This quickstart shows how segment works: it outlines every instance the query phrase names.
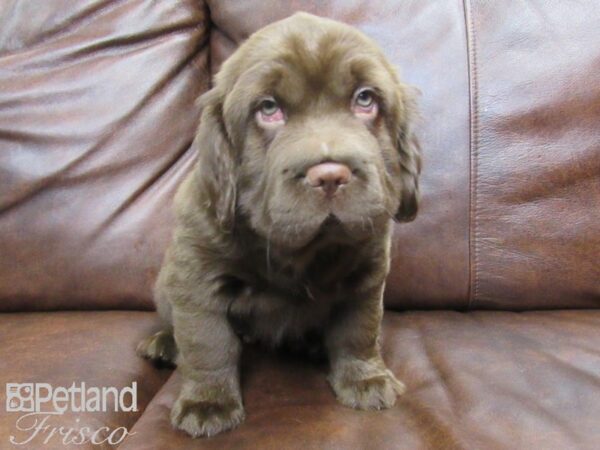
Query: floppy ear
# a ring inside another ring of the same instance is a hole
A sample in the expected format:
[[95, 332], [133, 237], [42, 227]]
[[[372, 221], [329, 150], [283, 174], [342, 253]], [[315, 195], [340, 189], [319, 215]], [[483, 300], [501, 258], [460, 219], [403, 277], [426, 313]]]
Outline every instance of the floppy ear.
[[199, 98], [198, 104], [202, 109], [200, 124], [196, 137], [195, 142], [199, 149], [199, 181], [203, 186], [211, 203], [207, 206], [217, 223], [224, 231], [228, 232], [232, 230], [234, 223], [236, 206], [237, 160], [234, 150], [226, 131], [223, 119], [223, 95], [214, 87]]
[[418, 92], [415, 88], [404, 86], [396, 92], [399, 98], [400, 106], [396, 113], [395, 122], [397, 132], [396, 139], [396, 147], [399, 154], [400, 168], [400, 173], [402, 188], [399, 208], [395, 215], [396, 220], [405, 222], [412, 221], [416, 216], [418, 210], [419, 198], [419, 192], [418, 179], [421, 169], [420, 145], [413, 131], [413, 122], [417, 114], [416, 101], [415, 97]]

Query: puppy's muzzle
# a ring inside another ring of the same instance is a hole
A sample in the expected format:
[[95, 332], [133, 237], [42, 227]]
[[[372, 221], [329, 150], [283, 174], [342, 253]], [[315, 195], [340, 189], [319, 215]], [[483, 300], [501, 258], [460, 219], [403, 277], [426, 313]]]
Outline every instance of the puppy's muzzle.
[[330, 162], [326, 162], [315, 165], [309, 168], [306, 174], [306, 180], [310, 186], [321, 191], [326, 197], [333, 197], [337, 192], [339, 187], [347, 184], [351, 181], [352, 173], [349, 167], [340, 163]]

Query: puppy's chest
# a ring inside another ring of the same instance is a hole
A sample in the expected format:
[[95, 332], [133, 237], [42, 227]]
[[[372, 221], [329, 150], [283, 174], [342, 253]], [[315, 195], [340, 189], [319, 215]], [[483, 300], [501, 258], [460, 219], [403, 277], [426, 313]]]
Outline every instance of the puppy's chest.
[[358, 258], [357, 252], [344, 248], [331, 248], [324, 251], [314, 253], [311, 258], [296, 258], [281, 262], [273, 261], [266, 267], [255, 266], [244, 271], [245, 286], [230, 304], [228, 310], [228, 317], [235, 331], [241, 336], [250, 340], [256, 340], [276, 345], [292, 342], [305, 344], [319, 341], [313, 337], [320, 335], [341, 303], [347, 301], [362, 279], [368, 262]]
[[259, 286], [277, 290], [299, 301], [303, 299], [309, 303], [316, 301], [323, 303], [333, 302], [347, 290], [355, 287], [360, 283], [365, 267], [371, 264], [360, 253], [357, 249], [350, 246], [333, 245], [311, 252], [270, 260], [262, 267], [253, 267], [253, 273]]

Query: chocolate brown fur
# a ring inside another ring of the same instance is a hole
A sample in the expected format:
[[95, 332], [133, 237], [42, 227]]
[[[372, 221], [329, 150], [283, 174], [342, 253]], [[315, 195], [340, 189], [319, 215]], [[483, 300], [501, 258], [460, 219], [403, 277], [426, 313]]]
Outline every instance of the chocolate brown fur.
[[[336, 22], [302, 13], [268, 26], [254, 34], [227, 60], [216, 77], [214, 87], [200, 98], [203, 112], [195, 144], [199, 152], [199, 162], [180, 187], [175, 200], [177, 226], [155, 287], [155, 299], [166, 329], [139, 344], [140, 355], [166, 363], [176, 358], [184, 383], [171, 415], [173, 425], [195, 436], [208, 436], [237, 426], [244, 418], [238, 371], [241, 343], [239, 335], [275, 346], [291, 339], [300, 342], [309, 334], [321, 334], [330, 365], [329, 381], [340, 403], [360, 409], [390, 408], [404, 387], [386, 367], [380, 355], [379, 336], [383, 308], [382, 297], [388, 269], [392, 220], [412, 220], [417, 210], [419, 154], [411, 128], [414, 105], [408, 91], [374, 43], [355, 29]], [[308, 168], [325, 161], [340, 162], [353, 169], [353, 179], [332, 199], [326, 199], [303, 181]], [[273, 96], [286, 112], [286, 124], [272, 134], [258, 126], [254, 115], [259, 97], [266, 94]], [[357, 119], [349, 108], [354, 91], [363, 84], [373, 87], [380, 108], [374, 121], [366, 124]]]

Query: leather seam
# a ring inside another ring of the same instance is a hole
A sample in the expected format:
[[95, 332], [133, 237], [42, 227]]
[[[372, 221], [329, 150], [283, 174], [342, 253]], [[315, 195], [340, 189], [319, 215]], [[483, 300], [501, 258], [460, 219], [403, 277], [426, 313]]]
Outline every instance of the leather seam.
[[478, 113], [478, 73], [476, 35], [471, 0], [463, 0], [465, 22], [469, 87], [469, 152], [470, 158], [469, 179], [469, 271], [468, 302], [467, 309], [471, 310], [476, 303], [479, 293], [479, 274], [478, 269], [479, 253], [478, 240], [479, 234], [477, 213], [478, 209], [477, 183], [478, 167], [479, 118]]

